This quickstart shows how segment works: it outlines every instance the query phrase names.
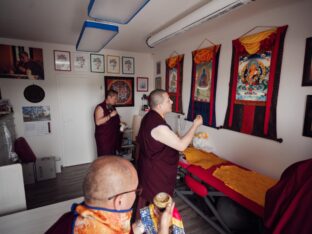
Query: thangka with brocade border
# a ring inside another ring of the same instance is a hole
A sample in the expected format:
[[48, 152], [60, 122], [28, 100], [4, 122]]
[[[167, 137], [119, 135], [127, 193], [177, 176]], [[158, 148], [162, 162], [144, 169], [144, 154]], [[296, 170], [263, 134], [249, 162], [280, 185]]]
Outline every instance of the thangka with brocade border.
[[278, 141], [280, 142], [283, 140], [277, 138], [276, 125], [276, 110], [278, 93], [284, 41], [286, 31], [288, 26], [282, 26], [239, 38], [233, 41], [233, 51], [229, 94], [227, 111], [223, 128]]
[[212, 127], [216, 127], [215, 112], [215, 102], [217, 82], [218, 66], [219, 57], [221, 45], [214, 45], [214, 46], [193, 51], [192, 54], [192, 72], [191, 93], [188, 112], [187, 120], [193, 121], [197, 114], [203, 116], [203, 124]]
[[178, 113], [183, 113], [182, 102], [182, 95], [183, 73], [183, 67], [184, 55], [176, 55], [178, 56], [171, 57], [167, 59], [166, 60], [166, 90], [168, 93], [170, 97], [173, 102], [172, 111]]

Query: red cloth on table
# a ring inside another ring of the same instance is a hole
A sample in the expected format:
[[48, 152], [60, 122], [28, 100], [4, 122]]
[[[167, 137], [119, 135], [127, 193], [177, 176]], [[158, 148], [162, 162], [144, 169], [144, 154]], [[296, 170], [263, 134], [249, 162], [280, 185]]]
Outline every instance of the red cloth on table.
[[20, 137], [16, 139], [14, 143], [14, 147], [15, 151], [17, 154], [22, 163], [36, 162], [36, 156], [32, 150], [24, 137]]
[[[109, 155], [115, 155], [117, 150], [120, 148], [121, 143], [120, 122], [120, 118], [118, 114], [113, 117], [109, 119], [106, 123], [97, 126], [95, 123], [95, 137], [97, 148], [97, 150], [98, 156]], [[107, 108], [106, 101], [104, 101], [95, 108], [99, 106], [103, 109], [104, 113], [104, 117], [105, 116], [109, 115], [112, 111], [117, 110], [113, 106], [109, 109]], [[94, 114], [94, 123], [95, 121], [95, 112]]]
[[283, 173], [278, 183], [266, 192], [264, 216], [264, 222], [266, 229], [266, 233], [279, 234], [277, 233], [290, 234], [297, 233], [304, 234], [308, 234], [312, 233], [312, 163], [312, 159], [298, 162], [288, 167]]
[[174, 191], [175, 184], [177, 172], [177, 168], [179, 159], [178, 151], [160, 142], [155, 140], [151, 135], [151, 130], [161, 125], [165, 125], [171, 128], [162, 117], [155, 111], [151, 110], [146, 114], [142, 120], [140, 129], [138, 135], [138, 142], [140, 150], [139, 155], [139, 182], [141, 187], [143, 188], [142, 197], [152, 203], [153, 198], [157, 193], [162, 192], [166, 192], [172, 196]]

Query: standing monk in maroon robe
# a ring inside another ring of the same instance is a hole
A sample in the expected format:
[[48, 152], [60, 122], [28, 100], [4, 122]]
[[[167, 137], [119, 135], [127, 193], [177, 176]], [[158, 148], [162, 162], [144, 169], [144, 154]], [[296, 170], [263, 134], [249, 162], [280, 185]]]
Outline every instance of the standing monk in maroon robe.
[[115, 90], [109, 90], [106, 95], [106, 99], [102, 103], [98, 104], [96, 108], [94, 113], [95, 131], [95, 137], [97, 149], [98, 156], [109, 155], [115, 155], [116, 151], [119, 147], [121, 142], [120, 139], [121, 135], [120, 134], [120, 118], [114, 106], [117, 102], [118, 94]]
[[184, 151], [191, 141], [197, 129], [202, 123], [202, 117], [198, 116], [194, 119], [194, 123], [187, 133], [181, 138], [174, 133], [166, 122], [164, 118], [166, 114], [172, 111], [172, 101], [166, 91], [159, 89], [152, 91], [149, 97], [149, 103], [151, 110], [146, 114], [142, 120], [138, 136], [139, 152], [139, 157], [138, 161], [139, 167], [139, 182], [144, 191], [138, 201], [138, 205], [137, 210], [145, 206], [147, 202], [152, 202], [155, 195], [160, 192], [165, 192], [173, 196], [175, 185], [179, 155], [178, 151]]

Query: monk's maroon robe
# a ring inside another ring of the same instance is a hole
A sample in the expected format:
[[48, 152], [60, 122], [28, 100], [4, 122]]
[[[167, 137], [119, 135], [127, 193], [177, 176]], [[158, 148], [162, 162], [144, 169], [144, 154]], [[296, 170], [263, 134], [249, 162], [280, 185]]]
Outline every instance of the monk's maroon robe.
[[312, 159], [308, 159], [308, 160], [297, 162], [288, 167], [283, 173], [278, 183], [267, 191], [265, 199], [264, 222], [266, 229], [265, 233], [269, 234], [308, 234], [312, 233]]
[[75, 217], [74, 213], [72, 212], [67, 212], [55, 223], [44, 233], [47, 234], [72, 234]]
[[140, 148], [139, 157], [139, 182], [141, 187], [143, 188], [142, 197], [150, 202], [152, 202], [153, 197], [160, 192], [166, 192], [173, 195], [175, 185], [179, 156], [178, 151], [160, 142], [155, 140], [151, 135], [151, 131], [158, 126], [163, 125], [170, 127], [160, 115], [156, 111], [151, 110], [146, 114], [142, 120], [141, 125], [138, 136], [139, 150]]
[[[120, 126], [120, 118], [118, 114], [113, 117], [112, 117], [105, 123], [97, 126], [95, 123], [95, 137], [97, 148], [97, 150], [98, 156], [107, 155], [114, 155], [116, 154], [116, 150], [119, 149], [121, 141]], [[117, 110], [112, 105], [110, 109], [108, 109], [105, 101], [100, 104], [98, 106], [102, 107], [105, 116], [109, 115], [112, 111]], [[95, 121], [95, 112], [94, 114], [94, 123]]]

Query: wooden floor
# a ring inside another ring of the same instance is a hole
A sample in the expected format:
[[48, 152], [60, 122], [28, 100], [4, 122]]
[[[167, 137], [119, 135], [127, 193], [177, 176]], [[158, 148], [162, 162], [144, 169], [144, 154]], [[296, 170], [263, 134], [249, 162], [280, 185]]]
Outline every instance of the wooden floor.
[[[82, 196], [82, 182], [88, 168], [90, 164], [81, 165], [63, 168], [62, 172], [61, 174], [57, 174], [57, 178], [39, 182], [31, 185], [26, 185], [25, 189], [26, 191], [27, 208], [30, 209], [55, 203], [75, 198]], [[188, 206], [179, 197], [175, 196], [174, 199], [177, 207], [182, 217], [186, 233], [191, 234], [217, 234], [218, 232], [214, 229]]]
[[63, 201], [79, 197], [83, 195], [82, 190], [82, 182], [85, 175], [90, 164], [83, 164], [76, 166], [66, 167], [62, 169], [62, 173], [57, 174], [56, 179], [53, 179], [37, 182], [34, 184], [26, 185], [25, 187], [26, 197], [27, 209], [31, 209]]

